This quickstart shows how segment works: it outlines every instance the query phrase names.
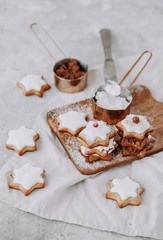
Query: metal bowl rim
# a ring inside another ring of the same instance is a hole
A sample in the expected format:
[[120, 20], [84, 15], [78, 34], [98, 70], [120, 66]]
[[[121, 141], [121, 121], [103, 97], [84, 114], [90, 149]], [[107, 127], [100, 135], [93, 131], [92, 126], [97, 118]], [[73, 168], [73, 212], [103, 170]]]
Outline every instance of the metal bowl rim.
[[66, 58], [61, 60], [57, 62], [56, 62], [53, 68], [54, 75], [60, 79], [64, 81], [73, 81], [82, 80], [82, 78], [86, 77], [88, 74], [88, 64], [85, 64], [77, 59], [74, 58], [73, 59], [79, 62], [80, 63], [84, 64], [85, 65], [87, 69], [85, 74], [82, 76], [76, 79], [67, 79], [60, 77], [56, 74], [55, 69], [54, 69], [57, 63], [61, 61], [68, 60], [73, 58], [71, 58]]

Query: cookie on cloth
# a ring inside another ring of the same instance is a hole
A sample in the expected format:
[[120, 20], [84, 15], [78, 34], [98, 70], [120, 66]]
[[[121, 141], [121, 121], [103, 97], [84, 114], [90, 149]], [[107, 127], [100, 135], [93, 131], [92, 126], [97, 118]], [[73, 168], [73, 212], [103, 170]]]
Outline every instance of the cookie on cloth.
[[109, 142], [109, 139], [113, 137], [115, 134], [116, 133], [115, 130], [114, 126], [107, 125], [104, 121], [89, 121], [85, 129], [81, 131], [78, 137], [85, 142], [85, 146], [89, 148], [91, 148], [95, 147], [99, 145], [104, 146], [108, 146]]
[[144, 190], [144, 188], [139, 185], [141, 184], [139, 184], [127, 176], [128, 177], [126, 177], [122, 179], [114, 178], [116, 179], [111, 179], [109, 182], [109, 189], [106, 194], [106, 198], [111, 199], [117, 201], [119, 207], [122, 208], [126, 206], [127, 205], [132, 205], [137, 206], [141, 204], [141, 201], [140, 194], [142, 194]]
[[124, 119], [116, 124], [116, 127], [122, 131], [123, 133], [123, 137], [130, 138], [134, 137], [135, 138], [141, 140], [143, 140], [146, 134], [152, 132], [153, 130], [153, 128], [149, 123], [145, 116], [130, 114], [126, 116], [125, 119]]
[[17, 86], [23, 90], [23, 94], [26, 96], [32, 95], [36, 95], [40, 97], [42, 97], [44, 91], [49, 89], [51, 86], [45, 81], [43, 76], [37, 75], [25, 75], [25, 77], [19, 82], [17, 82]]
[[87, 155], [89, 156], [93, 154], [96, 154], [100, 156], [98, 157], [103, 157], [103, 158], [107, 157], [109, 153], [113, 152], [118, 146], [114, 139], [115, 138], [111, 138], [109, 142], [109, 145], [107, 146], [98, 146], [93, 148], [89, 148], [85, 147], [85, 144], [83, 140], [79, 139], [79, 142], [84, 146], [80, 146], [79, 149], [79, 150], [83, 155], [87, 156]]
[[33, 151], [37, 150], [36, 141], [39, 137], [39, 135], [35, 130], [26, 128], [25, 126], [21, 126], [20, 128], [14, 130], [10, 130], [7, 134], [8, 135], [8, 139], [6, 145], [7, 148], [13, 150], [14, 150], [18, 153], [17, 154], [21, 156], [23, 154], [28, 151]]
[[60, 114], [57, 118], [57, 120], [59, 124], [58, 129], [61, 132], [67, 132], [74, 136], [75, 136], [82, 130], [86, 127], [87, 123], [86, 118], [86, 114], [82, 112], [72, 111], [73, 110], [66, 112], [68, 113]]
[[43, 177], [45, 174], [45, 170], [39, 167], [34, 167], [30, 164], [27, 163], [21, 167], [13, 170], [12, 172], [11, 170], [11, 175], [12, 179], [10, 183], [9, 182], [9, 187], [14, 189], [21, 190], [24, 194], [26, 196], [30, 194], [34, 189], [44, 188], [45, 184]]

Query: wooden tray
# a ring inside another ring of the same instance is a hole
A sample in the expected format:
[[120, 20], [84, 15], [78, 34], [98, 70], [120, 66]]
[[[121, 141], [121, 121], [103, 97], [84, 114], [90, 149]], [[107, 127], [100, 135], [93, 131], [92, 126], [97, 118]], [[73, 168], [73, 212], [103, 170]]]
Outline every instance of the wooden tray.
[[[56, 116], [57, 116], [68, 111], [73, 110], [84, 112], [89, 116], [90, 120], [94, 119], [93, 118], [92, 105], [92, 99], [86, 99], [86, 100], [78, 102], [68, 105], [49, 111], [47, 114], [48, 123], [49, 125], [60, 141], [76, 168], [83, 174], [91, 175], [114, 167], [128, 163], [138, 159], [138, 157], [134, 156], [122, 157], [121, 151], [116, 155], [115, 155], [111, 161], [107, 161], [99, 160], [95, 162], [91, 163], [86, 162], [84, 157], [79, 153], [78, 149], [80, 145], [76, 137], [73, 136], [68, 133], [60, 132], [58, 130], [58, 124], [56, 120]], [[131, 107], [130, 113], [145, 115], [150, 123], [154, 127], [154, 131], [152, 134], [156, 141], [153, 148], [151, 150], [147, 151], [146, 156], [156, 153], [163, 150], [163, 104], [155, 100], [151, 95], [150, 90], [146, 87], [141, 85], [137, 85], [131, 89], [133, 100]]]

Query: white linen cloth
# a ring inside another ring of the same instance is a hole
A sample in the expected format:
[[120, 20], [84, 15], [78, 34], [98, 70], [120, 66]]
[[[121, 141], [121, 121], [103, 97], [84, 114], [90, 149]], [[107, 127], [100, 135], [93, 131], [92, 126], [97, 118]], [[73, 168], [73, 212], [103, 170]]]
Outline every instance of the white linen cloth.
[[[80, 174], [67, 155], [60, 143], [50, 129], [46, 120], [46, 114], [49, 110], [83, 99], [93, 96], [94, 89], [103, 83], [103, 65], [97, 68], [89, 71], [88, 87], [81, 93], [71, 94], [59, 93], [53, 97], [52, 101], [46, 105], [43, 111], [39, 114], [31, 127], [40, 133], [40, 138], [37, 142], [38, 150], [34, 152], [27, 153], [20, 157], [13, 153], [13, 157], [0, 169], [0, 200], [8, 203], [11, 205], [24, 211], [32, 213], [44, 218], [82, 225], [101, 230], [112, 231], [131, 236], [141, 236], [157, 238], [163, 239], [163, 152], [142, 159], [123, 166], [114, 168], [96, 175], [88, 176]], [[128, 206], [121, 209], [118, 207], [116, 202], [105, 198], [105, 194], [108, 189], [108, 180], [114, 178], [122, 178], [126, 176], [129, 176], [142, 185], [146, 191], [141, 195], [142, 203], [140, 206]], [[22, 166], [25, 162], [31, 162], [34, 166], [38, 166], [45, 169], [45, 180], [46, 184], [45, 189], [35, 190], [27, 197], [20, 191], [14, 190], [7, 187], [10, 180], [10, 171], [15, 168]], [[149, 64], [137, 81], [138, 84], [143, 84], [150, 88], [153, 96], [158, 100], [163, 101], [163, 51], [153, 53], [153, 57]], [[116, 60], [116, 64], [118, 79], [121, 79], [137, 58], [137, 56]], [[128, 83], [133, 79], [134, 73], [128, 79]]]

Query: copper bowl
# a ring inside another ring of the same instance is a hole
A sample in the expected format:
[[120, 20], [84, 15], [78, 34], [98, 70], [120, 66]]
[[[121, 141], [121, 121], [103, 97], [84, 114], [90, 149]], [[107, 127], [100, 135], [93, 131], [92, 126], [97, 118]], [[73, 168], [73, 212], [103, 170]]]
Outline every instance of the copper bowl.
[[[127, 108], [118, 110], [116, 108], [116, 110], [105, 108], [102, 107], [97, 104], [96, 94], [100, 91], [100, 92], [103, 91], [103, 90], [107, 84], [105, 83], [106, 84], [102, 85], [97, 89], [93, 98], [93, 114], [95, 119], [104, 121], [108, 124], [115, 124], [125, 118], [128, 113], [129, 113], [132, 100], [132, 96], [129, 90], [128, 89], [121, 86], [120, 85], [122, 94], [123, 92], [123, 97], [128, 101], [128, 105]], [[116, 101], [116, 96], [115, 99]]]
[[[80, 67], [81, 71], [85, 71], [86, 72], [84, 75], [77, 79], [65, 79], [58, 76], [57, 77], [56, 70], [56, 69], [60, 67], [63, 63], [65, 63], [71, 59], [69, 58], [67, 58], [61, 49], [51, 37], [47, 32], [40, 24], [36, 23], [32, 23], [30, 26], [30, 28], [34, 35], [46, 51], [50, 57], [55, 63], [54, 68], [53, 67], [54, 74], [55, 84], [58, 89], [63, 92], [70, 93], [75, 93], [81, 91], [85, 88], [87, 84], [88, 72], [88, 65], [87, 65], [76, 59], [75, 59], [78, 63]], [[39, 29], [42, 32], [49, 42], [50, 43], [52, 44], [54, 48], [58, 50], [60, 54], [65, 58], [61, 60], [60, 61], [56, 61], [56, 59], [52, 54], [48, 48], [41, 39], [39, 35], [40, 34], [35, 31]], [[35, 29], [33, 27], [39, 27]]]
[[[109, 124], [115, 124], [120, 121], [124, 119], [129, 112], [130, 111], [130, 107], [132, 102], [132, 97], [131, 100], [130, 99], [129, 104], [126, 109], [122, 110], [112, 110], [98, 106], [96, 103], [96, 95], [97, 91], [101, 91], [104, 87], [106, 83], [103, 85], [102, 85], [96, 90], [95, 95], [93, 98], [93, 114], [95, 119], [104, 121]], [[148, 51], [144, 51], [132, 66], [120, 82], [119, 84], [120, 86], [127, 77], [135, 66], [136, 66], [139, 61], [144, 55], [145, 54], [149, 53], [149, 58], [148, 58], [143, 66], [136, 76], [132, 81], [128, 88], [128, 89], [121, 86], [122, 91], [123, 89], [124, 96], [125, 98], [129, 98], [126, 96], [132, 96], [130, 92], [130, 90], [133, 85], [139, 76], [150, 60], [152, 56], [152, 53]]]
[[80, 66], [81, 71], [86, 71], [86, 72], [82, 77], [75, 79], [67, 79], [60, 77], [56, 74], [56, 70], [63, 64], [70, 60], [70, 58], [66, 58], [64, 59], [59, 61], [55, 64], [53, 69], [54, 75], [55, 84], [58, 89], [63, 92], [68, 93], [75, 93], [81, 91], [85, 88], [87, 84], [88, 74], [88, 65], [87, 65], [76, 59], [74, 60], [77, 60]]
[[125, 110], [111, 110], [103, 108], [99, 106], [95, 103], [95, 99], [93, 97], [93, 114], [95, 119], [104, 121], [108, 124], [115, 124], [120, 121], [124, 119], [129, 112], [130, 110], [131, 102], [129, 105]]

